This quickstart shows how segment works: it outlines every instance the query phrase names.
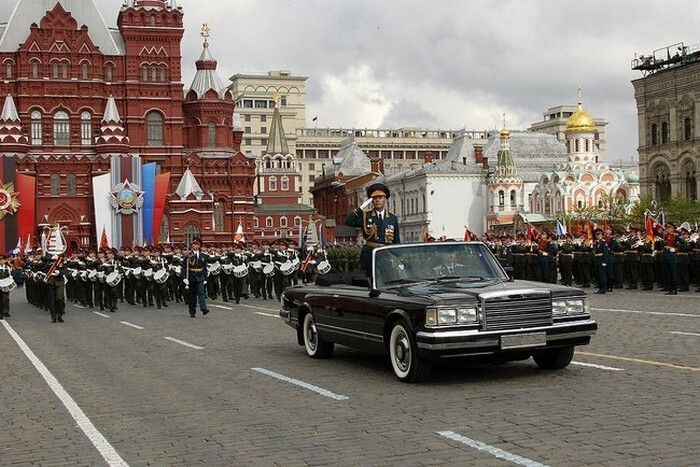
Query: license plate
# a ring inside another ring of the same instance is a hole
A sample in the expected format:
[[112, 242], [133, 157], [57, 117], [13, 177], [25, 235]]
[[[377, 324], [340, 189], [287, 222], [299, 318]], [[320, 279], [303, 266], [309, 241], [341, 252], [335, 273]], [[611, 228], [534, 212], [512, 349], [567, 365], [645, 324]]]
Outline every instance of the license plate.
[[531, 333], [508, 335], [501, 336], [501, 349], [512, 349], [541, 346], [546, 345], [546, 332], [535, 332]]

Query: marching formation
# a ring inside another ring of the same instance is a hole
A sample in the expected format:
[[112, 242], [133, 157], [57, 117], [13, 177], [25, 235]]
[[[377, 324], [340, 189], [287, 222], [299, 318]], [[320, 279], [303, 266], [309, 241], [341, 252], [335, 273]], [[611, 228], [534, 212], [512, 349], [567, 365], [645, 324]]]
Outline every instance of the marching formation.
[[326, 252], [320, 245], [298, 248], [294, 240], [279, 240], [273, 244], [267, 242], [235, 243], [227, 247], [219, 245], [206, 246], [197, 238], [191, 242], [189, 251], [182, 245], [163, 245], [116, 249], [77, 251], [61, 255], [49, 255], [40, 249], [25, 256], [15, 256], [0, 260], [0, 319], [5, 311], [9, 317], [9, 292], [18, 285], [25, 285], [27, 302], [50, 313], [53, 322], [62, 322], [67, 301], [82, 307], [115, 313], [121, 304], [143, 307], [168, 307], [171, 302], [188, 304], [190, 317], [195, 317], [198, 303], [202, 314], [208, 314], [206, 299], [239, 302], [250, 297], [280, 300], [283, 289], [292, 284], [314, 282], [318, 274], [327, 274], [331, 268]]
[[651, 236], [641, 229], [631, 228], [626, 231], [614, 231], [609, 227], [595, 229], [592, 238], [567, 234], [559, 239], [552, 238], [545, 231], [536, 239], [528, 241], [525, 235], [496, 237], [485, 233], [482, 239], [499, 259], [502, 265], [513, 268], [514, 278], [554, 283], [560, 280], [563, 285], [575, 285], [586, 288], [596, 283], [598, 289], [596, 293], [602, 294], [621, 288], [651, 290], [657, 287], [671, 295], [691, 290], [692, 285], [700, 292], [700, 233], [692, 232], [686, 224], [677, 231], [674, 223], [667, 223], [663, 231], [657, 231]]

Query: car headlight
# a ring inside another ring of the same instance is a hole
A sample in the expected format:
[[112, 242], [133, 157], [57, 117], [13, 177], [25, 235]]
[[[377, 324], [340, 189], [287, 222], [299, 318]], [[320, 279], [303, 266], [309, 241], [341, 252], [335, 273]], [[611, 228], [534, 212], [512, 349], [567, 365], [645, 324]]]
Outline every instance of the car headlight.
[[463, 324], [474, 324], [478, 322], [478, 312], [476, 307], [461, 307], [457, 308], [441, 307], [431, 307], [426, 309], [425, 326], [430, 327]]
[[580, 298], [576, 299], [557, 299], [552, 301], [552, 310], [553, 316], [563, 316], [583, 314], [588, 313], [588, 308], [585, 299]]

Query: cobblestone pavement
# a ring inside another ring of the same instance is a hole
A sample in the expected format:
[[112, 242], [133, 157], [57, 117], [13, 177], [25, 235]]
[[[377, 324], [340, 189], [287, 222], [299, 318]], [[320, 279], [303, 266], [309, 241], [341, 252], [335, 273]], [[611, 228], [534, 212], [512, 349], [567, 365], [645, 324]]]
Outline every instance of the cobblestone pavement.
[[[277, 317], [277, 302], [251, 299], [239, 306], [217, 302], [208, 316], [189, 319], [185, 306], [173, 304], [163, 311], [122, 305], [117, 313], [101, 315], [69, 305], [65, 324], [51, 324], [48, 315], [27, 305], [20, 289], [12, 294], [10, 325], [58, 381], [113, 448], [130, 465], [506, 465], [515, 461], [528, 465], [697, 465], [700, 428], [698, 401], [700, 382], [700, 293], [666, 297], [660, 293], [628, 291], [589, 297], [600, 328], [591, 345], [578, 348], [574, 364], [557, 372], [540, 371], [532, 361], [495, 365], [438, 364], [429, 383], [413, 385], [397, 382], [385, 357], [339, 347], [331, 360], [311, 360], [296, 343], [293, 331]], [[0, 465], [102, 465], [106, 462], [4, 327], [0, 327]], [[337, 399], [271, 376], [271, 372], [325, 390]]]

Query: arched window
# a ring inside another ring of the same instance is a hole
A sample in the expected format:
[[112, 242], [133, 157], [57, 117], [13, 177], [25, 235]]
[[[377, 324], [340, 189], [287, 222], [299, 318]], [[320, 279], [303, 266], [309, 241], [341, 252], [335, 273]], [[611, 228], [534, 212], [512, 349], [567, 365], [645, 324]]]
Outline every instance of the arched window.
[[59, 196], [60, 194], [60, 177], [58, 173], [52, 173], [50, 177], [51, 182], [50, 183], [50, 194], [53, 196]]
[[67, 195], [70, 196], [75, 196], [77, 193], [77, 178], [75, 173], [68, 173], [67, 176], [67, 185], [66, 183], [67, 191]]
[[147, 114], [147, 146], [161, 146], [164, 144], [163, 131], [163, 118], [161, 114], [157, 111], [152, 111]]
[[510, 193], [510, 204], [513, 208], [514, 207], [517, 205], [517, 194], [515, 190], [512, 190]]
[[61, 68], [62, 78], [64, 79], [68, 79], [69, 69], [69, 67], [68, 63], [65, 62], [61, 64]]
[[13, 76], [13, 66], [12, 62], [8, 62], [10, 61], [6, 62], [6, 79], [11, 79]]
[[105, 81], [110, 82], [113, 80], [114, 66], [111, 64], [107, 64], [105, 68]]
[[280, 227], [286, 228], [287, 226], [287, 218], [283, 216], [280, 219]]
[[287, 176], [283, 176], [281, 179], [281, 190], [284, 191], [288, 191], [289, 189], [289, 179]]
[[39, 78], [39, 68], [40, 64], [37, 60], [33, 60], [31, 63], [31, 70], [32, 78], [36, 79]]
[[147, 82], [149, 79], [149, 70], [147, 66], [143, 65], [142, 68], [142, 81]]
[[579, 139], [576, 139], [575, 142], [575, 151], [576, 153], [580, 152], [580, 143]]
[[225, 214], [224, 203], [220, 202], [216, 202], [214, 206], [214, 230], [217, 232], [223, 232], [225, 229]]
[[42, 114], [38, 111], [33, 111], [31, 114], [31, 144], [35, 146], [44, 144], [43, 143], [42, 118]]
[[156, 66], [152, 66], [151, 69], [151, 81], [153, 82], [157, 82], [158, 78], [158, 69]]
[[668, 166], [663, 163], [657, 163], [652, 170], [652, 175], [654, 179], [654, 187], [656, 198], [659, 202], [664, 203], [671, 197], [671, 193], [670, 172]]
[[505, 205], [505, 194], [503, 190], [499, 190], [498, 195], [499, 202], [499, 206], [502, 207]]
[[695, 163], [691, 160], [687, 160], [684, 164], [682, 172], [682, 175], [685, 179], [685, 192], [687, 200], [697, 200], [697, 187], [696, 168]]
[[81, 113], [81, 144], [85, 146], [86, 145], [92, 145], [92, 118], [90, 113], [86, 111]]
[[81, 77], [84, 81], [85, 80], [89, 79], [89, 69], [88, 64], [87, 62], [83, 62], [81, 65]]
[[151, 15], [150, 20], [150, 25], [152, 26], [156, 26], [156, 19], [155, 15]]
[[52, 77], [56, 79], [60, 78], [59, 77], [59, 63], [57, 62], [53, 62], [52, 65]]
[[210, 122], [208, 126], [208, 144], [210, 148], [216, 147], [216, 124], [212, 122]]
[[256, 217], [254, 217], [253, 220], [253, 226], [255, 229], [259, 228], [259, 219]]
[[277, 191], [277, 178], [274, 176], [270, 176], [268, 182], [268, 187], [269, 191]]
[[691, 140], [693, 137], [692, 119], [690, 117], [686, 117], [683, 121], [683, 132], [684, 140], [687, 141]]
[[160, 80], [162, 82], [166, 82], [167, 79], [166, 68], [163, 66], [159, 68]]
[[654, 146], [658, 144], [658, 128], [657, 124], [651, 124], [650, 128], [651, 140], [651, 145]]
[[196, 225], [190, 224], [184, 228], [184, 240], [187, 248], [189, 248], [194, 238], [199, 237], [200, 235], [200, 229]]
[[273, 218], [271, 217], [267, 217], [266, 220], [266, 227], [271, 228], [273, 227]]
[[668, 122], [662, 122], [661, 127], [661, 139], [662, 144], [664, 144], [668, 143], [669, 139], [669, 127]]
[[294, 226], [297, 227], [301, 226], [301, 217], [297, 216], [294, 219]]
[[54, 116], [54, 145], [70, 145], [70, 130], [69, 117], [67, 113], [63, 111], [58, 111]]

